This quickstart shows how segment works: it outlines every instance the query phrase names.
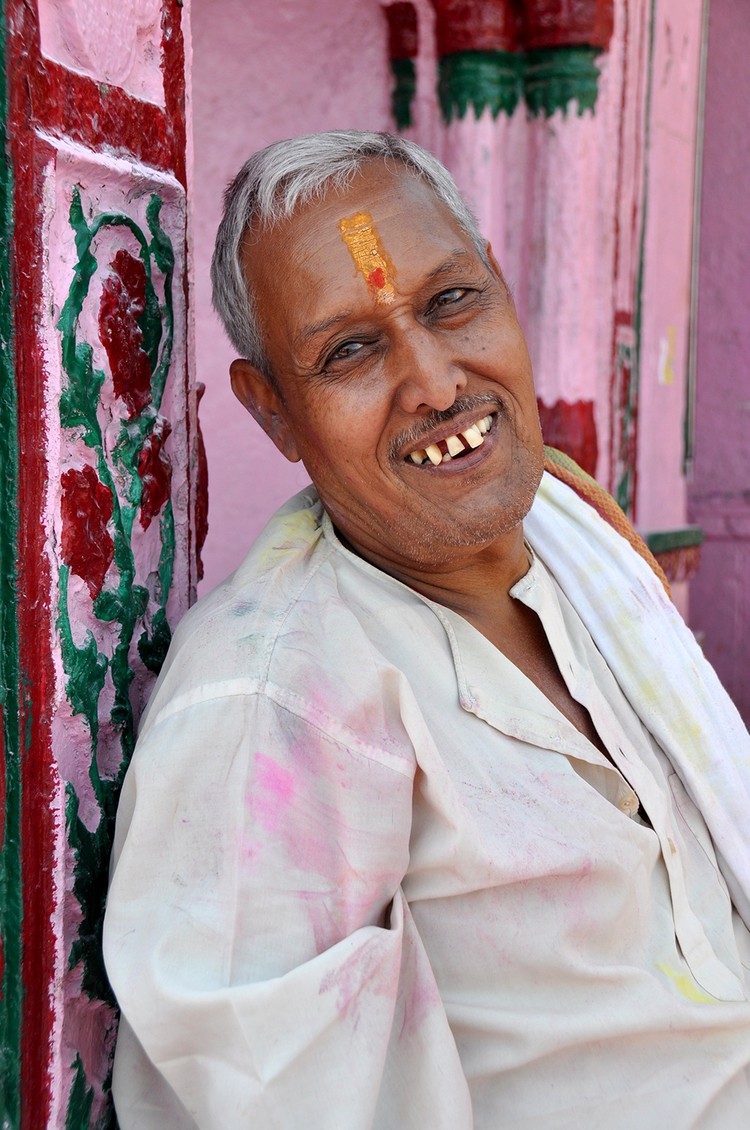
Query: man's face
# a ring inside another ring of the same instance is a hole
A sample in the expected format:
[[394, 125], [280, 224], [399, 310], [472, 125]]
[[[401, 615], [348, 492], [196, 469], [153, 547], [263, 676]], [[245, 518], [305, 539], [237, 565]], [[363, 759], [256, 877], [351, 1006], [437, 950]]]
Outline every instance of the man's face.
[[[281, 394], [280, 398], [245, 361], [233, 363], [233, 388], [289, 459], [301, 458], [335, 525], [357, 552], [386, 569], [454, 567], [520, 525], [532, 502], [542, 469], [542, 446], [528, 353], [508, 290], [498, 271], [484, 264], [470, 240], [428, 187], [404, 170], [373, 161], [345, 192], [330, 191], [275, 228], [250, 240], [245, 265], [257, 305], [269, 361]], [[434, 465], [448, 448], [457, 455]]]

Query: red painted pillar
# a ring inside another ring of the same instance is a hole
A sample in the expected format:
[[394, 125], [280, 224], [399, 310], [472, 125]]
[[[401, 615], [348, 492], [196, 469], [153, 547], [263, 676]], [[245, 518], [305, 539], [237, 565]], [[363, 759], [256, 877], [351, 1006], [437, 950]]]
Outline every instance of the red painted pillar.
[[2, 614], [18, 628], [19, 737], [5, 752], [17, 806], [5, 812], [15, 825], [2, 844], [4, 875], [13, 874], [13, 854], [18, 855], [22, 954], [7, 944], [3, 988], [15, 995], [19, 1020], [5, 1027], [0, 1055], [16, 1086], [5, 1087], [1, 1122], [12, 1130], [101, 1125], [108, 1108], [108, 1075], [117, 1017], [101, 960], [100, 931], [115, 806], [140, 710], [170, 637], [170, 627], [187, 607], [196, 577], [195, 507], [196, 409], [187, 363], [185, 88], [182, 7], [171, 0], [124, 0], [112, 7], [89, 0], [5, 0], [9, 152], [12, 171], [12, 245], [10, 254], [18, 450], [15, 594], [4, 592]]

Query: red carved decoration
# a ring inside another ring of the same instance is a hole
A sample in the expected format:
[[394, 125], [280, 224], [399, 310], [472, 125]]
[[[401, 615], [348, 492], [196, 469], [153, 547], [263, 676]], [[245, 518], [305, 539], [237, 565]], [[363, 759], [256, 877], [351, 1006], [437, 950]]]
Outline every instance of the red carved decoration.
[[613, 33], [614, 19], [614, 0], [525, 0], [520, 6], [522, 43], [526, 49], [580, 45], [584, 44], [607, 50]]
[[125, 250], [119, 250], [112, 261], [110, 274], [103, 284], [99, 316], [99, 332], [107, 354], [113, 379], [115, 395], [125, 403], [131, 419], [147, 406], [151, 399], [151, 369], [149, 359], [143, 348], [143, 335], [139, 322], [145, 310], [146, 286], [146, 274], [144, 264]]
[[384, 6], [384, 12], [388, 25], [388, 33], [389, 59], [394, 60], [415, 58], [418, 53], [418, 29], [417, 14], [414, 4], [409, 2], [398, 2]]
[[570, 456], [583, 470], [595, 477], [598, 457], [598, 445], [593, 401], [580, 400], [572, 403], [560, 400], [549, 406], [539, 399], [537, 402], [544, 442]]
[[61, 504], [62, 524], [61, 546], [63, 559], [73, 573], [85, 581], [93, 598], [101, 592], [105, 576], [113, 559], [115, 545], [106, 527], [113, 514], [113, 500], [110, 490], [100, 481], [94, 468], [86, 464], [82, 470], [70, 469], [61, 476], [62, 494]]
[[[203, 565], [201, 553], [208, 532], [209, 484], [207, 455], [198, 414], [197, 419], [197, 476], [195, 510], [195, 525], [197, 572], [198, 580], [203, 578]], [[198, 382], [196, 386], [198, 409], [206, 388], [204, 383]]]
[[458, 52], [471, 51], [512, 51], [517, 45], [517, 17], [513, 0], [431, 0], [436, 13], [436, 34], [438, 55], [442, 56]]
[[142, 485], [140, 520], [142, 526], [145, 530], [170, 497], [172, 469], [169, 457], [163, 449], [165, 443], [171, 431], [171, 425], [164, 417], [158, 416], [155, 421], [154, 428], [140, 452], [138, 460], [138, 472]]

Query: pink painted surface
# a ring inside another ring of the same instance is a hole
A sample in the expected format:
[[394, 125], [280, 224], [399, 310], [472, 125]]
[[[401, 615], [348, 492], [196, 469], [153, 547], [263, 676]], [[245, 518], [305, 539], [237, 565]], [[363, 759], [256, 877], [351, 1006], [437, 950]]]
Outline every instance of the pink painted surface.
[[663, 530], [684, 524], [686, 513], [686, 485], [683, 473], [688, 334], [689, 330], [694, 170], [702, 5], [694, 2], [657, 5], [654, 26], [651, 100], [646, 175], [645, 257], [642, 302], [643, 313], [638, 464], [637, 522], [640, 530]]
[[750, 103], [750, 73], [746, 65], [750, 52], [750, 9], [744, 0], [712, 0], [710, 10], [700, 248], [696, 441], [694, 475], [689, 490], [690, 518], [704, 527], [706, 534], [701, 570], [691, 585], [692, 625], [704, 633], [704, 648], [748, 723], [750, 723], [750, 406], [750, 309], [747, 302], [750, 273], [750, 230], [747, 223], [747, 202], [750, 197], [750, 131], [744, 110]]
[[[57, 323], [70, 287], [77, 254], [68, 216], [74, 185], [79, 187], [86, 219], [104, 212], [126, 213], [146, 232], [146, 208], [153, 192], [162, 198], [161, 222], [175, 249], [175, 332], [169, 383], [160, 409], [177, 425], [166, 445], [170, 460], [179, 471], [173, 496], [176, 544], [175, 581], [167, 606], [169, 620], [174, 625], [187, 610], [190, 579], [188, 468], [190, 461], [185, 427], [185, 308], [179, 297], [184, 268], [185, 189], [170, 175], [136, 168], [133, 163], [94, 153], [74, 143], [57, 142], [46, 171], [45, 217], [46, 243], [43, 282], [47, 303], [41, 327], [47, 374], [48, 468], [46, 523], [52, 577], [57, 577], [63, 561], [71, 565], [68, 606], [74, 641], [79, 648], [92, 638], [101, 654], [111, 657], [119, 637], [118, 623], [104, 623], [93, 614], [92, 599], [103, 587], [115, 588], [117, 580], [107, 530], [94, 529], [105, 559], [93, 568], [88, 543], [66, 532], [65, 492], [81, 477], [97, 482], [89, 446], [59, 426], [59, 400], [67, 381], [62, 367]], [[75, 858], [65, 836], [64, 796], [67, 784], [75, 788], [82, 823], [92, 833], [102, 817], [90, 775], [91, 735], [81, 715], [74, 713], [68, 700], [61, 651], [56, 647], [53, 656], [56, 678], [54, 701], [50, 704], [52, 737], [60, 794], [55, 863], [57, 898], [55, 930], [57, 975], [55, 984], [57, 1035], [51, 1058], [53, 1114], [49, 1125], [62, 1125], [72, 1081], [72, 1066], [77, 1053], [94, 1093], [92, 1119], [102, 1116], [108, 1100], [102, 1089], [114, 1040], [114, 1016], [107, 1005], [81, 992], [81, 966], [69, 970], [68, 959], [83, 916], [73, 889]], [[101, 314], [114, 287], [109, 265], [138, 254], [139, 244], [125, 226], [104, 228], [92, 245], [98, 264], [79, 322], [79, 339], [92, 345], [94, 366], [106, 374], [97, 411], [108, 459], [111, 464], [123, 421], [145, 405], [137, 399], [138, 389], [119, 387], [117, 367], [111, 365], [111, 338], [101, 339]], [[115, 776], [122, 756], [117, 731], [110, 717], [116, 691], [109, 674], [99, 699], [98, 770], [103, 777]], [[131, 534], [137, 582], [154, 591], [162, 545], [158, 523], [135, 523]], [[130, 695], [137, 718], [151, 690], [154, 678], [139, 659], [134, 639], [129, 661], [135, 672]], [[154, 282], [160, 302], [165, 302], [165, 279], [155, 272]], [[50, 602], [53, 622], [57, 618], [59, 587], [53, 584]], [[101, 488], [109, 503], [103, 517], [112, 517], [111, 493]], [[118, 479], [121, 503], [128, 487], [124, 477]]]
[[88, 0], [38, 0], [41, 47], [44, 56], [80, 73], [121, 88], [135, 97], [164, 106], [164, 91], [160, 65], [162, 0], [119, 0], [115, 3], [92, 3]]
[[[511, 118], [501, 112], [494, 121], [488, 109], [477, 120], [472, 110], [463, 120], [454, 119], [447, 127], [441, 127], [441, 135], [432, 148], [450, 170], [492, 246], [510, 286], [515, 292], [527, 258], [522, 244], [523, 228], [522, 212], [525, 184], [525, 158], [527, 135], [524, 104], [520, 102]], [[420, 134], [415, 139], [430, 149], [429, 141]]]

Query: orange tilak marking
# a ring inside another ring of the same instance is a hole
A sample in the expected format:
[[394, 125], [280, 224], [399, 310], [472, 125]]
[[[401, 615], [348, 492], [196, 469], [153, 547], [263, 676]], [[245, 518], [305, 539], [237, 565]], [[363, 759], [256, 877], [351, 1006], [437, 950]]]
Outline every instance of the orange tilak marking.
[[391, 277], [395, 272], [392, 264], [388, 258], [377, 234], [371, 215], [366, 212], [360, 212], [339, 221], [339, 228], [357, 269], [363, 276], [368, 286], [378, 302], [390, 303], [394, 300], [395, 292]]

